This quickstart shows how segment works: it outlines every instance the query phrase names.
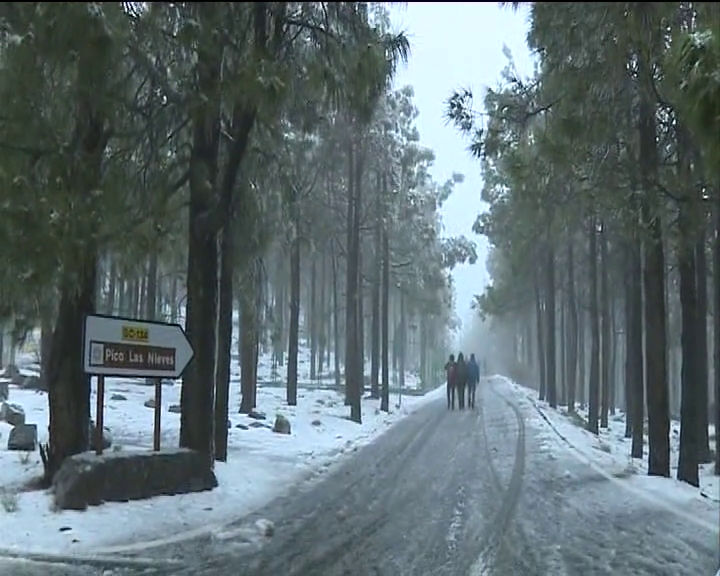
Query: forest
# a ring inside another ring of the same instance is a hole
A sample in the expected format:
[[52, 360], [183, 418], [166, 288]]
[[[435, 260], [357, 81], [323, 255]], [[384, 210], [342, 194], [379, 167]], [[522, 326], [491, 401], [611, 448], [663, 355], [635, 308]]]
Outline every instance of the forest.
[[387, 412], [390, 368], [413, 364], [427, 387], [438, 383], [455, 318], [451, 271], [456, 264], [476, 261], [475, 244], [463, 236], [445, 236], [439, 210], [463, 176], [455, 173], [438, 182], [432, 174], [434, 152], [421, 143], [412, 88], [394, 86], [396, 71], [407, 61], [411, 48], [405, 34], [393, 29], [383, 4], [342, 2], [69, 3], [9, 2], [0, 6], [0, 174], [1, 214], [0, 359], [8, 360], [32, 330], [40, 333], [41, 378], [49, 401], [49, 443], [41, 447], [48, 485], [65, 459], [88, 449], [91, 383], [81, 366], [83, 319], [92, 312], [183, 324], [195, 354], [182, 379], [180, 445], [200, 452], [210, 461], [227, 459], [227, 419], [233, 324], [239, 322], [237, 350], [241, 366], [242, 412], [254, 409], [258, 350], [272, 348], [277, 363], [286, 370], [287, 405], [296, 405], [298, 348], [301, 339], [312, 348], [312, 374], [332, 373], [353, 421], [361, 422], [361, 398], [367, 390]]
[[[504, 3], [508, 9], [529, 10], [528, 44], [535, 57], [535, 72], [527, 78], [520, 75], [510, 53], [499, 87], [488, 91], [477, 106], [471, 90], [456, 90], [447, 101], [447, 115], [467, 140], [484, 173], [483, 199], [490, 208], [476, 219], [474, 231], [487, 237], [491, 247], [487, 265], [491, 282], [474, 302], [494, 341], [505, 350], [495, 367], [528, 386], [536, 383], [540, 399], [573, 412], [579, 406], [588, 406], [587, 430], [597, 434], [617, 409], [627, 413], [625, 436], [632, 439], [632, 457], [641, 458], [647, 433], [648, 475], [670, 476], [670, 421], [680, 419], [678, 479], [697, 486], [699, 464], [713, 462], [711, 430], [720, 430], [720, 10], [717, 3], [532, 3]], [[720, 450], [715, 449], [715, 472], [720, 475]]]

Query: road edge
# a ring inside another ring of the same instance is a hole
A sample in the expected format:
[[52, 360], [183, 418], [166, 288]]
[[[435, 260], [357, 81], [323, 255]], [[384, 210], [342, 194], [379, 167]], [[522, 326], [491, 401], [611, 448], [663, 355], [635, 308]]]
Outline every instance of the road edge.
[[[526, 397], [531, 402], [533, 407], [547, 425], [566, 446], [574, 457], [614, 484], [655, 505], [668, 511], [698, 527], [702, 528], [715, 535], [720, 535], [720, 526], [715, 526], [681, 510], [646, 492], [632, 486], [611, 474], [598, 465], [558, 430], [534, 399]], [[497, 378], [503, 380], [512, 387], [514, 385], [520, 385], [505, 376], [497, 375]]]
[[[91, 549], [94, 553], [105, 555], [117, 555], [132, 554], [166, 546], [177, 544], [202, 537], [209, 536], [216, 532], [221, 531], [257, 514], [278, 499], [287, 496], [287, 491], [283, 491], [259, 508], [249, 510], [229, 520], [221, 522], [206, 524], [168, 536], [139, 542], [106, 546], [98, 546]], [[347, 458], [338, 459], [330, 456], [318, 463], [309, 470], [306, 478], [302, 483], [303, 488], [309, 488], [317, 482], [321, 481], [337, 467], [346, 462]], [[358, 449], [361, 449], [373, 443], [382, 437], [396, 425], [419, 412], [440, 398], [436, 391], [443, 386], [441, 385], [430, 390], [420, 397], [422, 399], [414, 409], [395, 421], [385, 428], [369, 442]], [[355, 450], [347, 455], [354, 458]], [[295, 487], [289, 486], [288, 491]]]

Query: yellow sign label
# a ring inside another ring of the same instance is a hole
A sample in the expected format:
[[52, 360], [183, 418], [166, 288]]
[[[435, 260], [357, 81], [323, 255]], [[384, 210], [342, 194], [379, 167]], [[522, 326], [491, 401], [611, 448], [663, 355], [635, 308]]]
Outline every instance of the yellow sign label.
[[122, 326], [122, 340], [125, 341], [143, 342], [147, 342], [149, 338], [149, 332], [147, 328], [136, 326]]

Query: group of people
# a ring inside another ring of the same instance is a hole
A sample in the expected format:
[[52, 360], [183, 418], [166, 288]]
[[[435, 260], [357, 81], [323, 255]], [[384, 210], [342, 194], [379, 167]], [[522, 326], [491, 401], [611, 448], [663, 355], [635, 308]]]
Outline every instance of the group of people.
[[474, 354], [470, 354], [470, 359], [466, 362], [461, 351], [456, 360], [453, 354], [450, 355], [445, 367], [447, 382], [447, 402], [449, 410], [454, 410], [456, 397], [458, 401], [458, 406], [461, 411], [466, 407], [466, 391], [467, 393], [467, 407], [471, 409], [475, 408], [476, 391], [480, 376], [480, 369]]

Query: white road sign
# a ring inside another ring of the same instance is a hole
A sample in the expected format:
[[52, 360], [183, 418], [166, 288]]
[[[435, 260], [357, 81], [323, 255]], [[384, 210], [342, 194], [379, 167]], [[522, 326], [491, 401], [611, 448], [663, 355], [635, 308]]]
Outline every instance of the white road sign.
[[83, 365], [85, 373], [95, 375], [137, 377], [178, 378], [193, 356], [193, 350], [181, 326], [177, 324], [144, 321], [101, 315], [88, 315], [85, 320], [84, 332]]

